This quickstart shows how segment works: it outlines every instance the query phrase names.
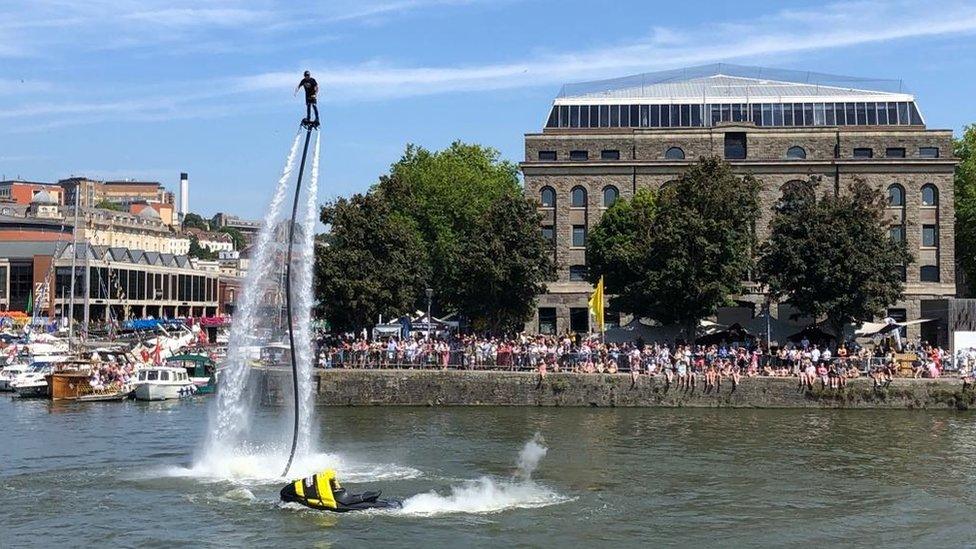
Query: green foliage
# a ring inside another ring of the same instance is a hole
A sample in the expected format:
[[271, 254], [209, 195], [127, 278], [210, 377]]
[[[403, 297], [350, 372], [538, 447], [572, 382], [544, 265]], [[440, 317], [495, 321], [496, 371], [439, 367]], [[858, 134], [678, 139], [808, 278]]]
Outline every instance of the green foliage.
[[238, 251], [243, 250], [246, 244], [246, 239], [239, 229], [232, 227], [226, 226], [220, 228], [218, 232], [227, 234], [231, 237], [233, 245], [233, 249]]
[[107, 200], [103, 199], [96, 204], [95, 207], [101, 209], [116, 211], [121, 212], [126, 211], [121, 204]]
[[525, 320], [532, 315], [535, 296], [545, 290], [544, 281], [553, 275], [550, 246], [540, 236], [539, 226], [541, 219], [534, 204], [517, 193], [509, 193], [494, 201], [466, 231], [463, 252], [457, 259], [457, 271], [465, 277], [455, 293], [453, 306], [470, 318], [474, 328], [499, 333], [511, 333], [521, 331]]
[[595, 284], [602, 275], [609, 293], [620, 293], [613, 301], [614, 308], [626, 311], [635, 311], [635, 304], [628, 301], [633, 297], [632, 292], [623, 292], [622, 289], [639, 280], [641, 270], [653, 232], [652, 228], [657, 205], [657, 193], [650, 189], [639, 189], [632, 199], [620, 198], [604, 213], [599, 222], [591, 230], [587, 236], [586, 245], [586, 253], [589, 281]]
[[[376, 322], [379, 313], [388, 317], [426, 308], [425, 287], [434, 288], [434, 314], [451, 311], [469, 317], [475, 325], [494, 330], [512, 330], [531, 315], [534, 297], [551, 270], [551, 260], [539, 230], [539, 219], [534, 206], [522, 196], [515, 164], [501, 160], [494, 149], [456, 142], [445, 150], [433, 152], [412, 145], [368, 193], [322, 209], [322, 221], [333, 228], [327, 246], [320, 246], [317, 261], [318, 297], [334, 326], [340, 329], [358, 329]], [[374, 230], [351, 228], [350, 223], [360, 223]], [[364, 314], [344, 310], [362, 309]]]
[[349, 199], [341, 199], [321, 209], [321, 221], [332, 228], [328, 246], [317, 246], [315, 267], [318, 303], [333, 328], [342, 331], [355, 331], [375, 323], [381, 314], [388, 319], [411, 313], [430, 274], [426, 247], [414, 221], [393, 209], [390, 201], [377, 192], [364, 195], [358, 194]]
[[962, 139], [954, 140], [954, 153], [960, 160], [955, 172], [954, 191], [955, 213], [955, 248], [957, 260], [965, 276], [966, 284], [966, 293], [968, 297], [976, 296], [976, 125], [966, 126]]
[[203, 217], [195, 213], [187, 213], [183, 221], [183, 229], [191, 228], [195, 228], [207, 231], [209, 230], [209, 224]]
[[206, 260], [213, 260], [217, 258], [218, 254], [200, 245], [199, 240], [195, 235], [191, 235], [189, 248], [188, 257]]
[[838, 196], [831, 193], [818, 197], [816, 191], [819, 181], [813, 177], [810, 182], [813, 192], [800, 188], [788, 189], [776, 211], [770, 227], [771, 237], [762, 247], [758, 268], [759, 280], [766, 285], [771, 296], [779, 300], [786, 299], [803, 314], [816, 318], [826, 316], [832, 328], [839, 333], [845, 323], [869, 319], [882, 314], [886, 308], [902, 297], [903, 287], [899, 268], [913, 260], [904, 242], [893, 242], [888, 233], [888, 223], [885, 216], [886, 194], [858, 179], [853, 182]]
[[641, 317], [649, 317], [666, 324], [681, 324], [692, 335], [700, 319], [712, 315], [734, 295], [742, 292], [741, 283], [751, 266], [754, 241], [753, 226], [758, 214], [759, 183], [751, 176], [739, 177], [733, 174], [729, 165], [719, 158], [702, 158], [677, 180], [659, 191], [656, 196], [638, 193], [634, 200], [610, 208], [592, 232], [590, 278], [595, 281], [604, 273], [607, 293], [614, 294], [610, 304], [612, 308]]

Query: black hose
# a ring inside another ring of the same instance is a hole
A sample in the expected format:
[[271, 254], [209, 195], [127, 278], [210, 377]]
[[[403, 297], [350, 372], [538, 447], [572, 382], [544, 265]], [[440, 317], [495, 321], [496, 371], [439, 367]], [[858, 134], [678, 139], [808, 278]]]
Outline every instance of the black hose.
[[291, 467], [297, 446], [299, 431], [299, 394], [296, 350], [294, 337], [292, 309], [291, 274], [294, 235], [299, 197], [312, 128], [308, 125], [300, 167], [297, 180], [289, 229], [285, 282], [286, 312], [290, 347], [291, 363], [293, 377], [294, 421], [293, 434], [290, 455], [281, 477], [286, 477]]

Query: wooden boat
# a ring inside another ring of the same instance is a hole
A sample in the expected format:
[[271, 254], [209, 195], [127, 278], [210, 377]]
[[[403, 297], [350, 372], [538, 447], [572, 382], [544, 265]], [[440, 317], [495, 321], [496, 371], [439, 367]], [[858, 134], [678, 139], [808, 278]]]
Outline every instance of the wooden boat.
[[80, 362], [71, 361], [57, 364], [51, 373], [45, 376], [48, 385], [49, 397], [52, 401], [68, 400], [76, 400], [79, 396], [92, 393], [92, 388], [89, 381], [91, 373], [91, 364], [87, 362]]

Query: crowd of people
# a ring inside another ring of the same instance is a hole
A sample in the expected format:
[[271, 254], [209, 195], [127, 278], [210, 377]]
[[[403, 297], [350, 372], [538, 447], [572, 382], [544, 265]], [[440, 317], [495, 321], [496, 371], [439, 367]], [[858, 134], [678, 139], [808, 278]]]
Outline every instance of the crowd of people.
[[[551, 372], [568, 372], [584, 374], [611, 373], [628, 373], [635, 378], [641, 375], [659, 375], [682, 387], [692, 387], [701, 382], [706, 390], [717, 389], [725, 379], [736, 386], [742, 377], [796, 377], [800, 386], [812, 387], [817, 383], [830, 388], [842, 388], [849, 379], [869, 375], [879, 384], [889, 383], [898, 371], [895, 349], [889, 345], [878, 345], [871, 349], [851, 343], [831, 345], [805, 339], [768, 350], [756, 341], [687, 345], [680, 342], [603, 342], [599, 338], [568, 334], [560, 336], [522, 334], [509, 338], [467, 336], [427, 338], [423, 336], [384, 339], [346, 338], [318, 340], [318, 362], [320, 367], [363, 368], [427, 368], [479, 370], [537, 371], [542, 377]], [[913, 371], [915, 377], [939, 377], [948, 358], [944, 350], [916, 342], [905, 345], [902, 352], [913, 352], [918, 358]]]
[[103, 362], [93, 369], [89, 378], [89, 383], [94, 391], [98, 392], [108, 390], [117, 390], [130, 384], [133, 379], [134, 373], [134, 367], [130, 364], [120, 364], [113, 362]]

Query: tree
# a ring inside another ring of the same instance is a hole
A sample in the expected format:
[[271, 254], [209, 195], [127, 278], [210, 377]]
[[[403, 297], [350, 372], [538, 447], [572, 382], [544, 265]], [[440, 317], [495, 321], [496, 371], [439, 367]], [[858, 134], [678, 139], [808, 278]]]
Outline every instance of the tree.
[[98, 202], [95, 206], [96, 208], [109, 210], [123, 212], [121, 211], [125, 211], [121, 204], [107, 200], [103, 199]]
[[515, 165], [501, 160], [493, 149], [456, 142], [446, 150], [433, 152], [412, 145], [367, 194], [323, 208], [322, 222], [333, 227], [325, 245], [317, 246], [318, 299], [333, 325], [340, 329], [357, 329], [373, 324], [380, 314], [390, 317], [426, 307], [425, 287], [435, 290], [434, 314], [452, 311], [469, 318], [476, 327], [497, 331], [512, 331], [531, 316], [535, 295], [543, 290], [542, 284], [552, 271], [550, 250], [540, 234], [536, 205], [523, 197]]
[[501, 159], [496, 150], [478, 145], [455, 142], [445, 150], [434, 152], [409, 144], [402, 158], [392, 166], [389, 175], [382, 177], [376, 189], [394, 199], [395, 208], [415, 221], [428, 247], [431, 267], [431, 278], [427, 283], [436, 291], [438, 298], [434, 304], [435, 311], [459, 310], [468, 280], [465, 273], [459, 269], [459, 258], [463, 255], [466, 242], [464, 237], [472, 222], [481, 218], [494, 202], [507, 195], [521, 194], [516, 165]]
[[684, 325], [688, 339], [694, 339], [700, 319], [712, 315], [733, 296], [742, 292], [741, 282], [753, 264], [752, 252], [754, 240], [753, 226], [758, 214], [758, 182], [750, 176], [740, 177], [733, 174], [730, 166], [719, 158], [701, 158], [674, 182], [661, 189], [655, 203], [645, 196], [636, 198], [637, 207], [625, 205], [600, 221], [594, 231], [598, 236], [592, 248], [596, 254], [588, 276], [595, 281], [602, 273], [611, 276], [605, 280], [607, 293], [614, 294], [610, 305], [619, 311], [652, 318], [664, 324]]
[[803, 314], [816, 318], [825, 317], [836, 334], [840, 335], [844, 324], [879, 316], [902, 296], [903, 286], [901, 271], [912, 259], [904, 242], [896, 242], [890, 237], [885, 213], [886, 197], [884, 192], [856, 179], [840, 194], [829, 193], [817, 197], [818, 179], [812, 178], [807, 189], [800, 187], [786, 189], [783, 199], [777, 206], [770, 228], [770, 239], [762, 246], [758, 269], [758, 280], [766, 286], [771, 297], [778, 300], [786, 299]]
[[207, 231], [209, 230], [209, 225], [207, 221], [198, 214], [194, 213], [187, 213], [183, 221], [183, 229], [191, 228], [195, 228]]
[[641, 280], [640, 272], [653, 232], [652, 228], [656, 207], [657, 195], [652, 189], [639, 189], [632, 199], [620, 198], [608, 209], [586, 237], [586, 252], [588, 279], [595, 284], [602, 275], [606, 286], [617, 293], [611, 300], [614, 309], [625, 311], [636, 311], [640, 304], [629, 302], [637, 294], [624, 288]]
[[190, 257], [205, 260], [212, 260], [217, 258], [218, 254], [200, 245], [198, 237], [191, 234], [188, 255]]
[[962, 138], [954, 141], [954, 154], [961, 160], [956, 168], [954, 186], [955, 220], [955, 248], [957, 260], [965, 277], [965, 292], [968, 297], [976, 296], [976, 125], [970, 125], [965, 128]]
[[541, 220], [535, 205], [519, 194], [509, 193], [496, 200], [472, 225], [466, 236], [467, 245], [458, 259], [457, 269], [465, 278], [465, 282], [456, 293], [454, 305], [470, 319], [474, 328], [495, 333], [511, 333], [521, 331], [525, 321], [532, 315], [535, 296], [545, 291], [544, 281], [552, 277], [554, 270], [550, 247], [541, 237], [539, 227]]
[[226, 226], [220, 228], [218, 232], [227, 234], [231, 237], [233, 245], [233, 249], [238, 251], [243, 250], [246, 244], [246, 239], [239, 229], [232, 227]]
[[376, 323], [380, 315], [390, 319], [410, 312], [420, 298], [430, 273], [426, 248], [414, 220], [394, 210], [382, 194], [373, 192], [339, 200], [321, 209], [321, 221], [331, 228], [329, 245], [317, 247], [315, 266], [317, 295], [321, 311], [335, 330], [354, 331]]

